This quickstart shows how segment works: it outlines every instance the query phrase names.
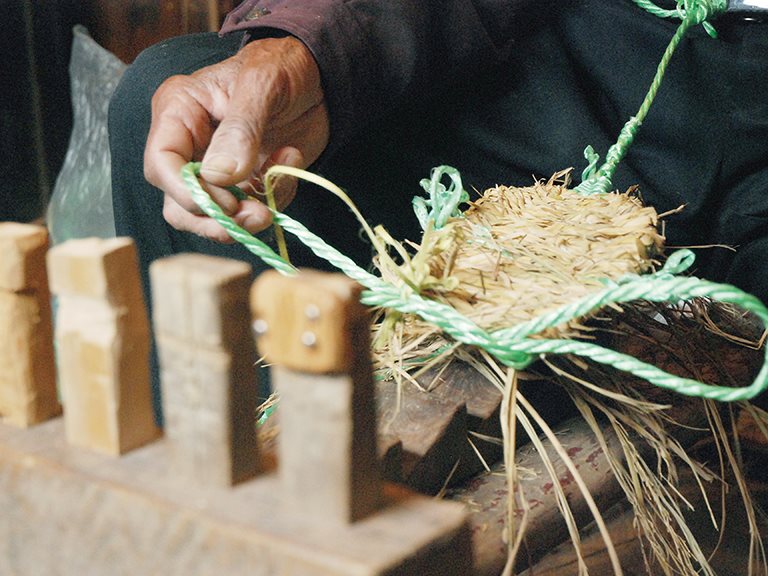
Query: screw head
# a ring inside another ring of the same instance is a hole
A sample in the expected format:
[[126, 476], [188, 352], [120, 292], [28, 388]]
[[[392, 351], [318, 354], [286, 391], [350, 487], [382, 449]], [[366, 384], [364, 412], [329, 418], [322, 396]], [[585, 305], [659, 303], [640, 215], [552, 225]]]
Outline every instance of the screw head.
[[257, 336], [261, 336], [265, 335], [268, 331], [268, 323], [263, 319], [260, 318], [253, 321], [252, 327], [254, 332]]
[[320, 319], [320, 311], [319, 307], [315, 304], [308, 304], [305, 308], [304, 312], [307, 319], [313, 321]]
[[310, 348], [316, 346], [317, 342], [317, 337], [315, 333], [310, 331], [305, 331], [301, 336], [301, 341], [303, 345]]

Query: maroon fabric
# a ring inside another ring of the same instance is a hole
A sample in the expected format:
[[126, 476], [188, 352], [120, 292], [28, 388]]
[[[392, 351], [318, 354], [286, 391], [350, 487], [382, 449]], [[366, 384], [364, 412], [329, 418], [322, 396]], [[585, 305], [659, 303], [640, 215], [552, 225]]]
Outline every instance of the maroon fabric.
[[428, 84], [446, 82], [466, 69], [473, 71], [502, 59], [509, 53], [515, 34], [516, 13], [533, 0], [246, 0], [227, 16], [221, 33], [246, 30], [255, 38], [287, 33], [301, 40], [311, 51], [319, 65], [331, 122], [331, 142], [328, 149], [334, 149], [357, 131], [407, 97], [417, 97], [420, 89]]

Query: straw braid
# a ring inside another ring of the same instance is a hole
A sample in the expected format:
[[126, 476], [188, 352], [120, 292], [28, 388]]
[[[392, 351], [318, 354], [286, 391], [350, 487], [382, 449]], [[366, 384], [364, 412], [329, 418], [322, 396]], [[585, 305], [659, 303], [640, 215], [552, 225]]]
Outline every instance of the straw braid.
[[[658, 302], [704, 297], [736, 304], [756, 314], [768, 325], [768, 311], [758, 299], [734, 287], [689, 277], [674, 277], [693, 263], [693, 254], [685, 249], [674, 253], [659, 272], [645, 276], [628, 276], [592, 295], [515, 327], [489, 333], [448, 305], [425, 298], [408, 287], [392, 285], [358, 267], [354, 262], [287, 215], [273, 211], [274, 223], [292, 233], [312, 251], [367, 288], [360, 299], [364, 304], [416, 315], [439, 328], [458, 342], [486, 350], [504, 364], [516, 369], [524, 369], [541, 354], [573, 354], [586, 357], [645, 379], [654, 385], [686, 395], [725, 401], [748, 400], [768, 387], [768, 346], [766, 350], [766, 362], [752, 385], [741, 388], [717, 387], [673, 375], [627, 355], [589, 343], [571, 340], [528, 338], [542, 331], [586, 315], [608, 304], [641, 299]], [[265, 262], [285, 274], [295, 274], [296, 270], [268, 246], [235, 224], [207, 195], [198, 181], [200, 163], [190, 163], [181, 171], [194, 199], [205, 213], [219, 222], [232, 237]], [[264, 181], [269, 185], [272, 174], [281, 172], [278, 165], [265, 175]], [[294, 175], [302, 171], [292, 169]]]

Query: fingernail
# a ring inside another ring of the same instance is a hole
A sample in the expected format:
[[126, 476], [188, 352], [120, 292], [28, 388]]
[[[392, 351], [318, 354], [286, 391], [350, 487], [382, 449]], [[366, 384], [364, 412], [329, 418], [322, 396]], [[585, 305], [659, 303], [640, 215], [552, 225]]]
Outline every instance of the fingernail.
[[222, 155], [215, 155], [209, 158], [205, 158], [203, 162], [202, 169], [204, 171], [214, 172], [226, 175], [230, 175], [234, 173], [237, 168], [237, 163], [235, 159], [231, 157]]
[[300, 155], [298, 151], [292, 148], [288, 148], [282, 151], [277, 160], [277, 163], [282, 164], [294, 166], [298, 163], [300, 159]]
[[271, 213], [264, 211], [258, 211], [260, 212], [246, 214], [241, 219], [240, 226], [252, 234], [255, 234], [262, 231], [271, 224]]

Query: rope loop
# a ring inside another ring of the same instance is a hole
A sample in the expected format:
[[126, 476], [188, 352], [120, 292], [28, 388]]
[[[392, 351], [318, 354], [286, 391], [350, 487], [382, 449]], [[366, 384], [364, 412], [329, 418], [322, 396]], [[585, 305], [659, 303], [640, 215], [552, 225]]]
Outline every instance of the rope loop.
[[710, 36], [716, 37], [716, 33], [711, 25], [708, 21], [720, 15], [726, 11], [728, 6], [728, 0], [678, 0], [676, 8], [671, 10], [661, 8], [650, 0], [632, 0], [636, 5], [654, 15], [661, 18], [676, 18], [682, 21], [686, 21], [692, 26], [702, 24], [705, 28]]
[[[469, 195], [464, 189], [459, 171], [451, 166], [444, 165], [433, 168], [429, 179], [422, 179], [419, 184], [429, 195], [428, 199], [418, 196], [413, 198], [412, 203], [414, 212], [423, 230], [427, 230], [430, 221], [432, 221], [434, 229], [442, 229], [450, 218], [461, 217], [462, 213], [457, 206], [469, 200]], [[444, 175], [448, 175], [452, 182], [448, 188], [441, 181]]]
[[[692, 277], [675, 276], [693, 264], [694, 254], [688, 250], [679, 250], [670, 255], [663, 267], [655, 274], [630, 276], [606, 284], [604, 289], [519, 325], [489, 333], [451, 306], [425, 297], [405, 285], [396, 286], [366, 271], [290, 217], [273, 210], [274, 223], [295, 236], [312, 251], [367, 288], [361, 295], [361, 302], [366, 305], [389, 308], [405, 314], [413, 314], [434, 325], [458, 343], [484, 349], [506, 365], [521, 371], [543, 354], [570, 354], [582, 356], [637, 376], [655, 385], [681, 394], [724, 401], [748, 400], [768, 388], [768, 345], [765, 361], [758, 375], [750, 386], [739, 388], [713, 386], [670, 374], [630, 356], [588, 342], [537, 337], [543, 331], [589, 315], [609, 304], [641, 300], [676, 303], [694, 298], [707, 298], [735, 304], [757, 315], [768, 327], [768, 309], [757, 298], [729, 285], [718, 284]], [[296, 274], [296, 269], [279, 256], [268, 246], [235, 224], [210, 198], [198, 181], [200, 163], [191, 163], [182, 168], [182, 176], [194, 199], [205, 213], [216, 220], [231, 236], [269, 265], [287, 274]], [[310, 180], [325, 187], [334, 185], [308, 172], [290, 167], [290, 175]], [[275, 166], [269, 169], [280, 173], [288, 168]], [[271, 180], [265, 177], [268, 187]]]
[[709, 36], [713, 38], [717, 38], [717, 32], [709, 20], [725, 12], [728, 4], [728, 0], [678, 0], [678, 11], [680, 12], [683, 22], [688, 22], [692, 26], [701, 24]]

